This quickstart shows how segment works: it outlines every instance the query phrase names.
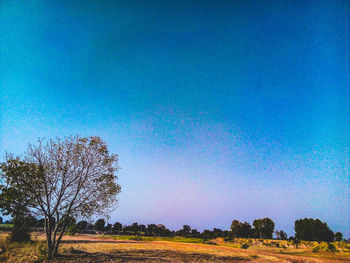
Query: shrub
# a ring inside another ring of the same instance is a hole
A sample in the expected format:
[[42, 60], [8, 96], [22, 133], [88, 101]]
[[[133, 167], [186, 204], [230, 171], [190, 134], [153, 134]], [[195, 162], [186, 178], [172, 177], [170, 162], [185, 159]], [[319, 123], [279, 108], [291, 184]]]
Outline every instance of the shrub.
[[23, 225], [16, 223], [15, 223], [10, 234], [10, 241], [13, 242], [27, 242], [31, 240], [29, 232], [28, 234], [29, 228], [29, 227], [24, 224]]
[[328, 244], [327, 251], [330, 252], [337, 252], [337, 250], [335, 246], [333, 245], [335, 244], [329, 243]]
[[78, 229], [78, 226], [76, 224], [72, 224], [74, 225], [69, 226], [67, 230], [67, 234], [72, 236], [75, 235]]
[[140, 236], [134, 236], [130, 238], [130, 240], [139, 241], [143, 241], [143, 238]]
[[249, 248], [249, 245], [246, 243], [242, 244], [241, 247], [242, 249], [246, 249]]
[[48, 253], [47, 252], [47, 247], [45, 243], [44, 242], [40, 242], [37, 247], [36, 253], [38, 257], [38, 259], [39, 261], [44, 259], [46, 258]]
[[317, 246], [313, 248], [312, 251], [313, 252], [317, 253], [320, 249], [320, 248], [321, 247]]

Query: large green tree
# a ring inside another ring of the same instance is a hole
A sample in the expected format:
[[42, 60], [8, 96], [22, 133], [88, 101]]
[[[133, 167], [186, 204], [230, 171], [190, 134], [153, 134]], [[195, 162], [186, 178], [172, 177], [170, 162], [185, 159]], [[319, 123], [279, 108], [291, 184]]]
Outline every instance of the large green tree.
[[231, 224], [231, 230], [233, 237], [238, 238], [236, 237], [243, 238], [247, 238], [251, 236], [251, 225], [247, 222], [241, 222], [237, 220], [233, 220]]
[[303, 218], [305, 219], [300, 219], [295, 221], [295, 225], [294, 228], [295, 232], [295, 236], [297, 239], [311, 241], [325, 241], [329, 242], [334, 241], [334, 235], [333, 231], [331, 231], [327, 224], [318, 219], [308, 218]]
[[253, 225], [255, 229], [259, 235], [260, 238], [271, 239], [273, 234], [275, 225], [273, 221], [269, 218], [265, 218], [261, 219], [257, 219], [253, 221]]
[[[57, 255], [60, 242], [70, 222], [70, 218], [90, 217], [95, 214], [104, 215], [116, 207], [117, 196], [121, 188], [116, 182], [117, 178], [116, 173], [119, 169], [118, 162], [118, 156], [109, 152], [106, 143], [98, 137], [83, 138], [76, 136], [74, 137], [59, 138], [46, 142], [39, 140], [37, 145], [30, 145], [25, 153], [21, 156], [16, 157], [9, 155], [1, 165], [2, 191], [14, 189], [24, 199], [26, 208], [30, 213], [44, 218], [44, 227], [47, 239], [48, 257], [51, 258]], [[9, 214], [13, 205], [8, 205], [5, 209], [10, 208]]]

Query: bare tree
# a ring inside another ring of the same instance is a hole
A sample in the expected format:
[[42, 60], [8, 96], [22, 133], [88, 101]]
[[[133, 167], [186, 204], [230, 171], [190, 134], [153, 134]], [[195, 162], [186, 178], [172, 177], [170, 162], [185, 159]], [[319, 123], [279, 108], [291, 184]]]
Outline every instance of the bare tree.
[[16, 188], [26, 196], [27, 206], [33, 214], [44, 217], [45, 221], [44, 227], [47, 239], [48, 257], [52, 258], [57, 255], [60, 242], [72, 217], [89, 217], [95, 214], [105, 215], [117, 206], [117, 196], [121, 189], [116, 180], [116, 173], [119, 169], [117, 155], [109, 153], [106, 143], [98, 137], [83, 138], [76, 136], [62, 139], [58, 138], [47, 142], [39, 140], [37, 145], [30, 145], [23, 157], [7, 156], [7, 161], [1, 164], [2, 175], [8, 186]]

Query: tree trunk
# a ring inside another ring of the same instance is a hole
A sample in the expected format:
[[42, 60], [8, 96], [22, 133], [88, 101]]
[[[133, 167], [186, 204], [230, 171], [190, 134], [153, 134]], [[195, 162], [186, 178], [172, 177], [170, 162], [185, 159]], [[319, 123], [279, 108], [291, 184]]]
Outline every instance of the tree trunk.
[[49, 217], [48, 219], [45, 219], [45, 229], [47, 240], [48, 258], [51, 259], [54, 257], [55, 240], [52, 239], [52, 221]]
[[62, 238], [67, 228], [67, 227], [65, 223], [62, 227], [60, 234], [56, 241], [53, 253], [53, 256], [57, 256], [58, 254], [58, 249]]

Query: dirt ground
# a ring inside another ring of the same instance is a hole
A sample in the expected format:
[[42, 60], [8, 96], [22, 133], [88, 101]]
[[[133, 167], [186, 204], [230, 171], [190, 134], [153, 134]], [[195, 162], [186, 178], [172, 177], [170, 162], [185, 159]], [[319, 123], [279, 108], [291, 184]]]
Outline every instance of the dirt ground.
[[[144, 241], [118, 240], [110, 238], [103, 238], [91, 235], [80, 235], [76, 236], [65, 236], [60, 247], [60, 256], [54, 260], [50, 261], [44, 259], [38, 260], [33, 251], [38, 251], [34, 246], [40, 242], [25, 246], [22, 248], [16, 248], [10, 253], [10, 257], [6, 262], [51, 262], [60, 263], [67, 262], [71, 263], [75, 262], [82, 263], [119, 262], [205, 262], [292, 262], [296, 263], [317, 262], [328, 262], [332, 263], [341, 262], [350, 262], [350, 253], [338, 253], [322, 252], [312, 253], [311, 250], [288, 248], [282, 251], [280, 248], [276, 248], [261, 246], [252, 246], [247, 249], [236, 248], [225, 245], [213, 245], [193, 243], [174, 242], [164, 241]], [[42, 235], [34, 236], [34, 240], [44, 240]]]
[[119, 240], [100, 238], [92, 236], [86, 236], [68, 237], [64, 238], [61, 250], [64, 256], [58, 259], [56, 262], [82, 262], [86, 263], [109, 262], [301, 262], [350, 262], [350, 255], [346, 255], [338, 253], [330, 253], [324, 252], [312, 253], [308, 251], [298, 249], [292, 249], [281, 252], [281, 250], [276, 248], [252, 247], [245, 249], [234, 248], [222, 245], [212, 245], [189, 243], [183, 243], [160, 241], [151, 241], [153, 242]]

